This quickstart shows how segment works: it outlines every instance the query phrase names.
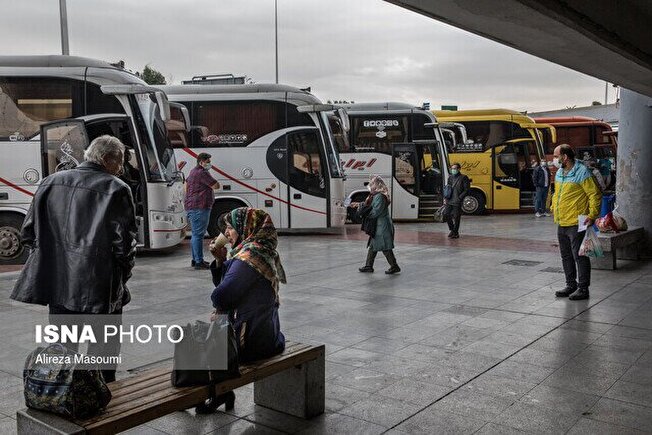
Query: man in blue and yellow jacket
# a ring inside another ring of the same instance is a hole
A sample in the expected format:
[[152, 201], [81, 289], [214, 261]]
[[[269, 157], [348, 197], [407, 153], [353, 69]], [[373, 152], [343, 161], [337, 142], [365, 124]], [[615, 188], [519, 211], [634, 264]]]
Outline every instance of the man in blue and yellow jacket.
[[587, 216], [584, 224], [591, 226], [599, 215], [601, 200], [601, 192], [590, 170], [583, 164], [575, 159], [575, 152], [567, 143], [554, 148], [554, 163], [558, 168], [555, 179], [555, 192], [553, 196], [551, 206], [554, 216], [554, 220], [558, 227], [558, 238], [561, 257], [566, 280], [566, 288], [555, 293], [557, 297], [567, 297], [571, 300], [577, 300], [588, 299], [590, 282], [591, 267], [589, 257], [578, 255], [586, 231], [578, 232], [578, 216], [583, 215]]

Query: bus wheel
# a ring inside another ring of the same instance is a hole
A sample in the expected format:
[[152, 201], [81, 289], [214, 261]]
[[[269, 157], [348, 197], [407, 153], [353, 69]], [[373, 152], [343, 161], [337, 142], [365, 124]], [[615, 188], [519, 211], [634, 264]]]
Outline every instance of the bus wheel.
[[208, 233], [211, 238], [217, 237], [220, 233], [220, 229], [218, 223], [221, 217], [225, 214], [231, 211], [236, 208], [246, 206], [238, 201], [216, 201], [213, 206], [211, 213], [207, 230]]
[[20, 231], [24, 220], [23, 215], [13, 214], [0, 214], [0, 265], [17, 264], [24, 264], [28, 255], [28, 250], [22, 245], [20, 237]]
[[485, 210], [485, 200], [484, 195], [480, 192], [476, 190], [471, 190], [468, 195], [464, 198], [462, 206], [462, 210], [465, 214], [478, 215], [483, 214]]

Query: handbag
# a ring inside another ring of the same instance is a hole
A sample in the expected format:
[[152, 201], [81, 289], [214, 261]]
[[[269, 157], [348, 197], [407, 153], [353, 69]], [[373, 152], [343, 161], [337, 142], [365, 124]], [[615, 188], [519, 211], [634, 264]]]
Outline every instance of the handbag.
[[53, 344], [45, 348], [39, 347], [30, 353], [25, 362], [23, 374], [25, 405], [30, 408], [56, 413], [71, 419], [83, 419], [91, 417], [97, 414], [107, 406], [111, 399], [111, 393], [105, 382], [100, 369], [78, 369], [76, 361], [81, 355], [71, 351], [60, 344]]
[[369, 215], [373, 208], [371, 204], [366, 204], [366, 200], [358, 207], [357, 214], [358, 218], [360, 218], [362, 222], [361, 226], [361, 230], [366, 234], [371, 237], [375, 236], [377, 220], [378, 219], [369, 217]]
[[173, 386], [178, 387], [205, 385], [212, 385], [228, 379], [240, 377], [238, 351], [235, 333], [226, 315], [220, 315], [216, 320], [210, 323], [197, 321], [193, 324], [189, 323], [183, 327], [183, 339], [175, 345], [171, 381]]
[[435, 212], [434, 217], [434, 221], [437, 222], [442, 223], [447, 221], [449, 217], [450, 213], [450, 206], [446, 205], [442, 205], [442, 206], [438, 208]]

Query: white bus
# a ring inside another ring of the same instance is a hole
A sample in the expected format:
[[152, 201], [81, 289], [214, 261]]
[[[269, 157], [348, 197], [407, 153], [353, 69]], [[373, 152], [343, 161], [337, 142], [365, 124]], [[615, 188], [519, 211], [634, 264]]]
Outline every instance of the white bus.
[[168, 139], [165, 123], [170, 111], [166, 97], [161, 91], [148, 86], [133, 74], [105, 62], [73, 56], [0, 56], [0, 199], [0, 263], [19, 263], [25, 260], [27, 253], [20, 241], [20, 228], [40, 181], [49, 174], [75, 166], [83, 160], [83, 152], [92, 139], [105, 133], [119, 137], [128, 148], [125, 180], [132, 189], [137, 210], [138, 244], [139, 248], [155, 250], [178, 245], [185, 235], [186, 219], [183, 208], [183, 189], [174, 154]]
[[[314, 96], [307, 91], [284, 85], [262, 84], [240, 85], [189, 85], [161, 86], [170, 100], [183, 104], [190, 114], [192, 131], [188, 138], [178, 137], [173, 143], [177, 157], [186, 174], [196, 165], [196, 156], [202, 151], [212, 155], [212, 175], [220, 182], [221, 188], [216, 193], [208, 229], [211, 236], [218, 233], [218, 217], [236, 207], [246, 206], [260, 208], [268, 212], [280, 230], [305, 230], [340, 229], [344, 224], [345, 218], [343, 173], [328, 120], [328, 112], [337, 109], [331, 105], [324, 105]], [[181, 118], [181, 111], [172, 109], [172, 119]]]
[[[344, 106], [349, 117], [350, 127], [348, 136], [344, 139], [339, 131], [336, 135], [338, 148], [346, 175], [345, 190], [348, 199], [355, 202], [364, 199], [368, 193], [366, 188], [371, 174], [381, 175], [387, 182], [391, 182], [392, 197], [391, 208], [392, 217], [397, 220], [432, 220], [436, 208], [443, 203], [442, 190], [448, 176], [448, 164], [447, 151], [441, 131], [432, 113], [407, 104], [393, 103], [363, 103]], [[331, 127], [337, 131], [337, 123], [331, 122]], [[350, 209], [348, 217], [353, 218]]]

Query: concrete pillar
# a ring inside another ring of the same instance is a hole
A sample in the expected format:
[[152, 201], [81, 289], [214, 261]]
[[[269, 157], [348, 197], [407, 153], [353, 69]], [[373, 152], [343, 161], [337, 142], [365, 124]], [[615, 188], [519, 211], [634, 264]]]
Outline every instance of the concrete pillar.
[[652, 98], [637, 93], [627, 89], [621, 89], [619, 132], [618, 141], [616, 198], [619, 212], [623, 214], [630, 227], [640, 226], [644, 227], [646, 239], [643, 244], [644, 249], [648, 255], [652, 253], [652, 119]]

